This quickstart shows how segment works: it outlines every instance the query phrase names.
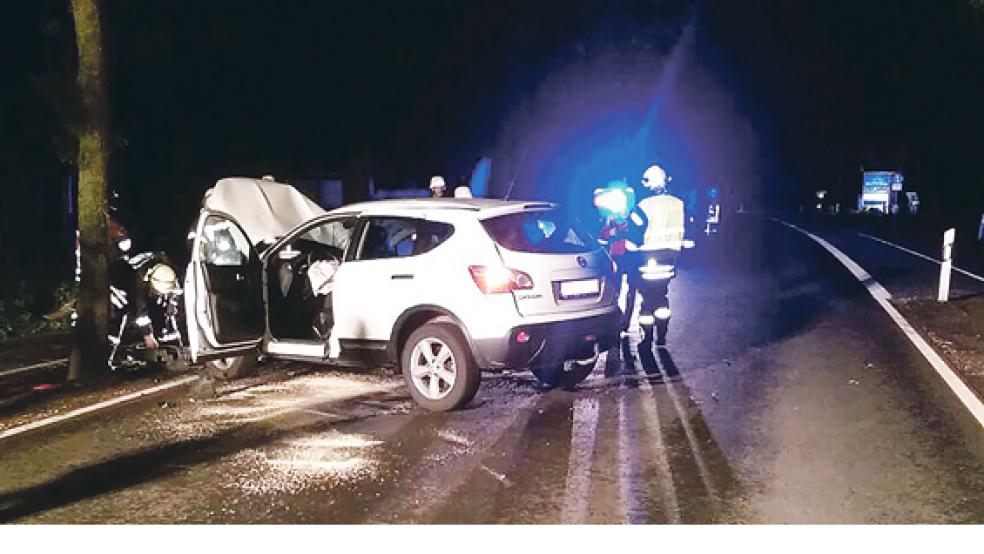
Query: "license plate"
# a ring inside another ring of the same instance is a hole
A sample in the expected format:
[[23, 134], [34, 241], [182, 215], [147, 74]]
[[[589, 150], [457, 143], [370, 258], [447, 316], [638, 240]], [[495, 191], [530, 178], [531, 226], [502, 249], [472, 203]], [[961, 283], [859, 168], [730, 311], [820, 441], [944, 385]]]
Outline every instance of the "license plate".
[[586, 279], [584, 280], [565, 281], [560, 283], [560, 296], [562, 299], [577, 298], [597, 295], [600, 291], [599, 279]]

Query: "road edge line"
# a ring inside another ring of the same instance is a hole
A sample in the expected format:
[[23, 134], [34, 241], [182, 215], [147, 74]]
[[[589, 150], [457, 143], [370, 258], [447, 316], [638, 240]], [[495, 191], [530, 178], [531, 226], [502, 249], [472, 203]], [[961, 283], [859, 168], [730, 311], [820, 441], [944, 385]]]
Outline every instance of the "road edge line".
[[25, 366], [14, 368], [0, 370], [0, 378], [39, 369], [44, 369], [57, 366], [68, 363], [69, 359], [67, 358], [60, 358], [62, 359], [50, 360]]
[[[859, 232], [858, 235], [864, 238], [878, 242], [923, 259], [941, 265], [942, 261], [925, 254], [891, 242], [876, 236], [865, 233]], [[968, 277], [984, 282], [984, 277], [953, 265], [952, 269]]]
[[839, 261], [865, 286], [869, 293], [891, 318], [929, 363], [980, 425], [984, 429], [984, 404], [977, 396], [921, 336], [915, 329], [889, 301], [891, 296], [885, 288], [852, 259], [824, 239], [791, 223], [775, 218], [768, 218], [773, 221], [782, 224], [807, 236], [823, 247]]
[[143, 397], [148, 396], [180, 386], [189, 383], [198, 378], [198, 375], [191, 375], [144, 389], [86, 406], [61, 414], [11, 428], [0, 432], [0, 440], [8, 438], [33, 430], [51, 425]]

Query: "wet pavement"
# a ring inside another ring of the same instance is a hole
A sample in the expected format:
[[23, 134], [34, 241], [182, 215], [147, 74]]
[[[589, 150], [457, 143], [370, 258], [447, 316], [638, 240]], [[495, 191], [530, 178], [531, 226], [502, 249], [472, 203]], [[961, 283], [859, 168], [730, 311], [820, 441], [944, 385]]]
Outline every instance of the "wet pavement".
[[268, 364], [260, 377], [226, 385], [216, 400], [191, 402], [185, 388], [0, 441], [0, 520], [18, 522], [281, 523], [651, 523], [770, 522], [849, 523], [984, 522], [984, 431], [972, 424], [920, 355], [841, 264], [806, 237], [755, 216], [738, 216], [689, 254], [671, 288], [673, 316], [667, 349], [658, 349], [635, 333], [599, 359], [595, 372], [578, 391], [540, 391], [528, 371], [486, 375], [476, 400], [464, 411], [434, 415], [414, 408], [398, 377], [384, 372], [337, 371], [292, 363]]

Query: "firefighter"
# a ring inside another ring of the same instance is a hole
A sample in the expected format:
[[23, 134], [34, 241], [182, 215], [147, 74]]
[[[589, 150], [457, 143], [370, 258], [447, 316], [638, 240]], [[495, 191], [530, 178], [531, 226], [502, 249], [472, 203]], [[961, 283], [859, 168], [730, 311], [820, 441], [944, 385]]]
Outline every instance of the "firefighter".
[[437, 198], [444, 197], [446, 189], [446, 183], [443, 177], [439, 175], [434, 175], [430, 180], [429, 187], [432, 197]]
[[[675, 267], [676, 260], [684, 244], [685, 226], [684, 201], [668, 193], [667, 185], [671, 178], [660, 165], [652, 165], [644, 172], [641, 183], [648, 194], [638, 202], [637, 207], [629, 217], [631, 224], [644, 228], [642, 243], [637, 247], [638, 260]], [[644, 327], [655, 323], [657, 334], [657, 345], [664, 345], [671, 313], [668, 298], [668, 287], [674, 271], [669, 278], [653, 280], [644, 286], [640, 323]], [[634, 297], [626, 301], [629, 309], [634, 305]], [[630, 287], [630, 294], [634, 292], [637, 287]], [[637, 279], [636, 284], [641, 284]]]

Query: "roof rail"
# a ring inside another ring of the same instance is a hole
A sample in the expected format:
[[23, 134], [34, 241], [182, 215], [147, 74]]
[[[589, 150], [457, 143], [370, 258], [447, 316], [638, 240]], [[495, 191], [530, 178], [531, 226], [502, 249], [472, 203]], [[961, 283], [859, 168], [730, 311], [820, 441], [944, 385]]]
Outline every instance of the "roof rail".
[[400, 209], [409, 210], [425, 210], [429, 211], [434, 210], [453, 210], [476, 211], [481, 211], [481, 208], [475, 206], [465, 205], [439, 204], [432, 204], [430, 205], [411, 205], [401, 206]]

